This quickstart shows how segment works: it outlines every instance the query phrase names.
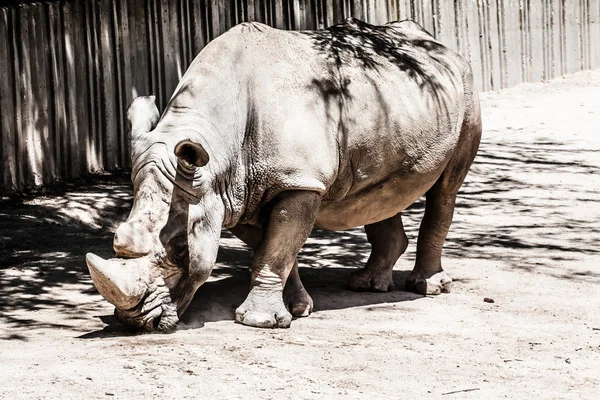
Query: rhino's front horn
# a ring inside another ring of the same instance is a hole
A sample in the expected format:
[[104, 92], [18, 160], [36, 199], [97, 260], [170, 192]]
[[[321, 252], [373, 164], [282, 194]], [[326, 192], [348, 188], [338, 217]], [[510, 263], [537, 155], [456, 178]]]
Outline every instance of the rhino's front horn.
[[120, 310], [128, 310], [138, 305], [147, 293], [148, 288], [145, 282], [147, 282], [148, 271], [136, 260], [106, 260], [92, 253], [86, 254], [86, 261], [92, 279], [97, 289], [102, 296]]

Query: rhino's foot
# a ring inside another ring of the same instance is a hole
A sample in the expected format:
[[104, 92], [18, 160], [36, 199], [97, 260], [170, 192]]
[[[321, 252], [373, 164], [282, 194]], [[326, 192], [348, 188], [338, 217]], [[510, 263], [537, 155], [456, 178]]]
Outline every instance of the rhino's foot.
[[348, 286], [351, 290], [358, 291], [388, 292], [394, 289], [394, 285], [392, 277], [392, 270], [382, 272], [370, 270], [366, 268], [353, 272], [348, 281]]
[[243, 304], [238, 307], [236, 311], [236, 321], [245, 325], [262, 328], [289, 328], [291, 323], [292, 317], [284, 305], [281, 291], [267, 290], [254, 287]]
[[304, 288], [293, 291], [284, 291], [284, 300], [289, 310], [294, 317], [305, 317], [309, 316], [313, 309], [313, 301], [311, 297]]
[[451, 286], [452, 280], [448, 274], [444, 271], [439, 272], [427, 279], [418, 274], [413, 271], [407, 279], [406, 284], [408, 290], [419, 294], [428, 295], [437, 295], [443, 293], [449, 293], [451, 290]]

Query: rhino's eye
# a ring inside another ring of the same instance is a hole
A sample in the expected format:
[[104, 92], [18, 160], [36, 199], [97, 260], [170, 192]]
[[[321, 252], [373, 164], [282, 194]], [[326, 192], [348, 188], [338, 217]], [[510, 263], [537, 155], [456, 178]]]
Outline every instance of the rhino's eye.
[[179, 262], [184, 261], [188, 254], [187, 238], [184, 236], [178, 236], [170, 239], [165, 246], [166, 248], [169, 259], [176, 263]]

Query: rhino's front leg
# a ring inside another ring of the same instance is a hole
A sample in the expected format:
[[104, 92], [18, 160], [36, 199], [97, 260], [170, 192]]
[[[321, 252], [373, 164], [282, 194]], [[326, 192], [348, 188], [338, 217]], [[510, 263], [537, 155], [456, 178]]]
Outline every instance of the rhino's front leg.
[[[296, 259], [286, 282], [283, 295], [285, 304], [294, 317], [306, 317], [312, 312], [313, 306], [313, 301], [303, 285], [300, 278], [298, 268], [298, 261]], [[250, 225], [240, 225], [229, 228], [230, 232], [254, 250], [258, 249], [263, 237], [263, 228]]]
[[312, 230], [322, 197], [318, 193], [306, 191], [289, 191], [281, 194], [275, 200], [264, 228], [263, 237], [255, 252], [252, 265], [251, 288], [249, 295], [244, 302], [236, 311], [236, 321], [246, 325], [267, 328], [278, 327], [285, 328], [289, 327], [292, 317], [286, 308], [283, 299], [283, 289], [296, 260], [296, 256]]

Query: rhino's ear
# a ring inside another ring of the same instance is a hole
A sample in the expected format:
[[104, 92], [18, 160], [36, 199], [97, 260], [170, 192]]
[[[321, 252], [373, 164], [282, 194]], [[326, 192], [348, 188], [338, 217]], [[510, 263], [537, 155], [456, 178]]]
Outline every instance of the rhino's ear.
[[149, 96], [139, 96], [134, 99], [128, 108], [127, 115], [130, 128], [132, 133], [132, 137], [149, 132], [155, 128], [158, 122], [160, 115], [157, 107], [155, 103], [155, 95]]
[[183, 140], [176, 145], [175, 150], [175, 155], [181, 160], [187, 163], [196, 167], [202, 167], [206, 165], [209, 161], [209, 156], [205, 149], [199, 144], [190, 140]]

